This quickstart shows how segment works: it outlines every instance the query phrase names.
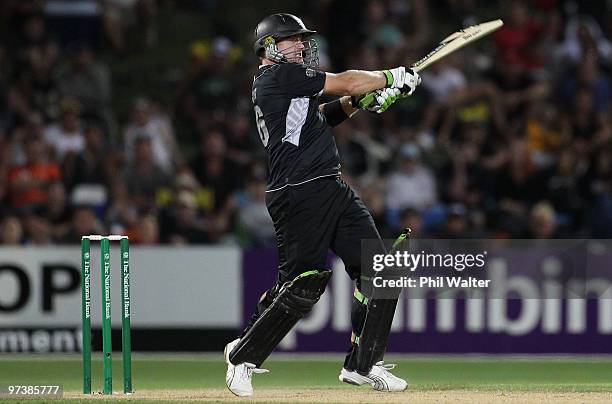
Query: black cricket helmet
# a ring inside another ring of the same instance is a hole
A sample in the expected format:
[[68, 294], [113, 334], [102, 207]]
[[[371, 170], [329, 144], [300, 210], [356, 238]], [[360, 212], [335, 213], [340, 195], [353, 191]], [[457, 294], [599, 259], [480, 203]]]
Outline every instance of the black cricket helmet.
[[[307, 29], [301, 19], [291, 14], [285, 13], [277, 13], [264, 18], [256, 27], [254, 35], [255, 39], [254, 44], [254, 51], [257, 56], [264, 57], [279, 63], [298, 63], [313, 66], [318, 66], [318, 51], [316, 41], [309, 37], [317, 32]], [[278, 40], [300, 34], [302, 39], [303, 48], [298, 50], [282, 49], [278, 49], [276, 44]]]

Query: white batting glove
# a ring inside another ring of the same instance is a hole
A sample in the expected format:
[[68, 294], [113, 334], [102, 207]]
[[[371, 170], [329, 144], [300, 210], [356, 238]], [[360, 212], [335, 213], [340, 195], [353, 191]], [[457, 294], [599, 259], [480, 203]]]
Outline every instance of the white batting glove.
[[390, 88], [401, 88], [404, 86], [406, 75], [406, 71], [405, 67], [401, 66], [393, 69], [383, 70], [387, 80], [387, 83], [385, 87]]
[[400, 98], [404, 98], [409, 96], [413, 94], [417, 86], [421, 83], [421, 79], [417, 72], [411, 69], [407, 69], [405, 73], [405, 78], [404, 85], [400, 88], [401, 92]]

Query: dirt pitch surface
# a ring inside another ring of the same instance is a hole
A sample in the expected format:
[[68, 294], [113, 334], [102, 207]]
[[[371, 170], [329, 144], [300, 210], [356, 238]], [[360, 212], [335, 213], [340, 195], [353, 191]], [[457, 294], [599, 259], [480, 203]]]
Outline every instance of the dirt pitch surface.
[[[233, 403], [344, 403], [350, 404], [361, 403], [488, 403], [536, 403], [540, 404], [551, 403], [612, 403], [612, 392], [575, 392], [487, 391], [469, 390], [413, 391], [409, 390], [401, 393], [382, 393], [365, 389], [298, 389], [294, 390], [282, 389], [258, 389], [253, 397], [245, 398], [237, 398], [225, 389], [179, 390], [148, 390], [140, 391], [128, 396], [122, 395], [106, 396], [98, 394], [89, 397], [93, 400], [115, 400], [123, 402], [136, 401], [179, 401]], [[84, 399], [83, 394], [70, 392], [65, 394], [65, 399]]]

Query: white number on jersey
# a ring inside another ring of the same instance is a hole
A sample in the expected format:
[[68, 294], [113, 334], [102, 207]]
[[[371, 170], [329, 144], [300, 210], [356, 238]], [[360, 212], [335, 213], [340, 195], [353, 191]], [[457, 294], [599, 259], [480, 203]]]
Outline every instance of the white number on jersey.
[[267, 146], [269, 139], [269, 133], [265, 121], [263, 117], [263, 113], [261, 109], [257, 104], [254, 107], [256, 118], [257, 129], [258, 131], [264, 147], [268, 147]]

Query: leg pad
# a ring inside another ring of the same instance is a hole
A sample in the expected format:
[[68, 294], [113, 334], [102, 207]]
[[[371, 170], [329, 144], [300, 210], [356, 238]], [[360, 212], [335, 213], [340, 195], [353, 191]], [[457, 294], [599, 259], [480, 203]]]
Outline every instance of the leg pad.
[[302, 317], [308, 314], [323, 293], [331, 276], [332, 271], [309, 271], [300, 275], [293, 280], [284, 284], [280, 289], [273, 302], [265, 310], [230, 353], [229, 358], [230, 362], [235, 365], [246, 362], [260, 366], [284, 337]]
[[362, 374], [368, 374], [374, 364], [379, 361], [383, 360], [387, 345], [389, 334], [397, 303], [396, 299], [373, 299], [368, 302], [367, 313], [361, 334], [359, 337], [358, 348], [356, 354], [356, 371]]

